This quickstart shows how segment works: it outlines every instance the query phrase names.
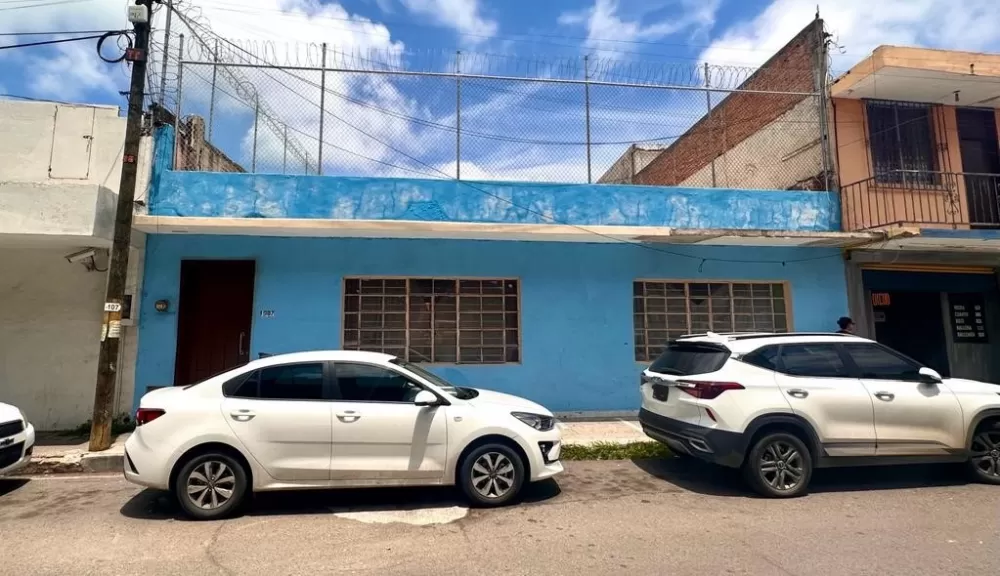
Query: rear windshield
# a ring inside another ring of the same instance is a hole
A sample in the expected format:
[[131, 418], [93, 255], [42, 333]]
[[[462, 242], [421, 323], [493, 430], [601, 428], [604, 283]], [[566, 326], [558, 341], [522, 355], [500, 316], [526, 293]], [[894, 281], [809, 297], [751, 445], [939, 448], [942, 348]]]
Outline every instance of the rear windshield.
[[691, 375], [708, 373], [717, 371], [724, 365], [731, 353], [728, 349], [722, 346], [713, 344], [689, 342], [674, 342], [669, 344], [657, 359], [650, 365], [650, 371], [668, 375]]

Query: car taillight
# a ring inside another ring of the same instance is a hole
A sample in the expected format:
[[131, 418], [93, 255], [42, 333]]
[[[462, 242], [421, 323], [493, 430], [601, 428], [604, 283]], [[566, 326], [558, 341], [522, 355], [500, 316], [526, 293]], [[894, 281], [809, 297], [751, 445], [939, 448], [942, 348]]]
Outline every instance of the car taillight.
[[141, 426], [152, 421], [165, 414], [165, 411], [161, 409], [139, 408], [136, 413], [136, 425]]
[[678, 380], [676, 383], [677, 388], [697, 398], [704, 399], [712, 399], [716, 398], [724, 392], [730, 390], [739, 390], [744, 389], [744, 385], [734, 382], [695, 381], [691, 380]]

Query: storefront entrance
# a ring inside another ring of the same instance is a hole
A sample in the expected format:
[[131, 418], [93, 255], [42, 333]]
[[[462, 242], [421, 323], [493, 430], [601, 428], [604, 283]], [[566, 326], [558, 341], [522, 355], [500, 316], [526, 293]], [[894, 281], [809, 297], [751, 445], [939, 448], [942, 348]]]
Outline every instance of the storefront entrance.
[[909, 356], [927, 366], [933, 368], [946, 377], [951, 374], [946, 345], [944, 316], [941, 310], [941, 294], [937, 292], [914, 292], [894, 291], [894, 292], [873, 292], [872, 301], [876, 340]]
[[988, 269], [974, 273], [872, 269], [861, 269], [870, 320], [869, 332], [876, 340], [905, 354], [946, 376], [1000, 382], [1000, 363], [996, 343], [1000, 333], [1000, 297], [995, 273]]

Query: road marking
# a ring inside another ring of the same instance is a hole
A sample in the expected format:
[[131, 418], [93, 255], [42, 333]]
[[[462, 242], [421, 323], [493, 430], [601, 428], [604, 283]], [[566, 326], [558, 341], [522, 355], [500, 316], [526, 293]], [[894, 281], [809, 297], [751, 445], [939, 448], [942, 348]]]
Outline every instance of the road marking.
[[410, 510], [375, 510], [342, 512], [334, 513], [337, 517], [369, 524], [379, 524], [400, 523], [421, 526], [450, 523], [464, 518], [468, 513], [468, 508], [457, 506], [450, 507], [426, 508]]

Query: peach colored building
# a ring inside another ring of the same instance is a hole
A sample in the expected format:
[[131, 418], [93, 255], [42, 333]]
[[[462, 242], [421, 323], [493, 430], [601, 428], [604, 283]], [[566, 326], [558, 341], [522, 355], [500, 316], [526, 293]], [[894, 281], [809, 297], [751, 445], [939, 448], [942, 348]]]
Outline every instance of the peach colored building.
[[886, 233], [882, 241], [845, 251], [850, 311], [861, 332], [951, 375], [1000, 382], [1000, 296], [997, 273], [1000, 261], [1000, 55], [883, 45], [829, 85], [831, 148], [840, 191], [843, 228], [850, 231], [877, 230]]
[[846, 230], [914, 227], [965, 229], [1000, 227], [1000, 159], [997, 128], [1000, 122], [1000, 55], [889, 46], [881, 46], [830, 85], [833, 150], [842, 194], [843, 223]]

